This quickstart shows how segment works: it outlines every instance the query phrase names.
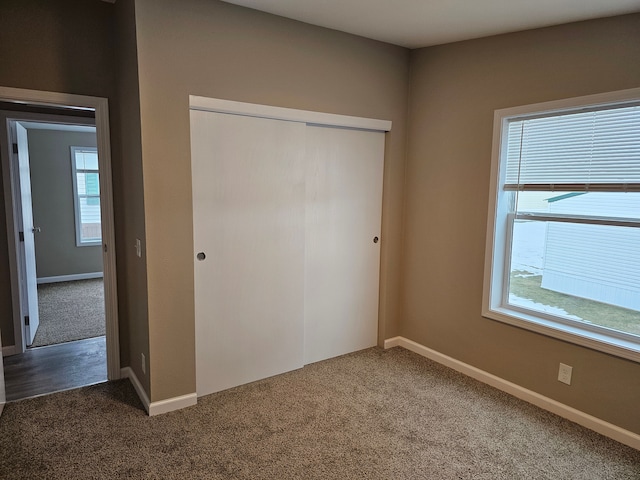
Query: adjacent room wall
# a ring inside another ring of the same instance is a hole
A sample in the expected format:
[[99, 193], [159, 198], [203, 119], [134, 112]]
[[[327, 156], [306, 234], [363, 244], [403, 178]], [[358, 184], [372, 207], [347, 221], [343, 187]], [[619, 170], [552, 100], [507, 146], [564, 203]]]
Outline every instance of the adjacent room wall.
[[41, 231], [35, 234], [36, 268], [38, 278], [60, 276], [87, 273], [102, 272], [102, 246], [76, 246], [74, 199], [70, 146], [96, 147], [96, 133], [89, 133], [35, 129], [28, 129], [28, 136], [33, 218], [35, 226], [41, 227]]
[[380, 319], [380, 339], [397, 334], [400, 284], [400, 248], [408, 67], [408, 50], [382, 43], [298, 22], [213, 0], [137, 0], [136, 7], [142, 134], [148, 294], [149, 298], [149, 340], [151, 383], [151, 400], [156, 401], [195, 392], [193, 253], [189, 120], [189, 94], [302, 109], [392, 120], [394, 129], [387, 135], [384, 184]]
[[[401, 335], [512, 382], [639, 434], [640, 365], [481, 317], [485, 245], [491, 158], [493, 113], [496, 109], [636, 87], [640, 86], [640, 15], [636, 14], [553, 27], [415, 50], [411, 56], [410, 124], [405, 196], [406, 210], [403, 274], [403, 320], [400, 326]], [[573, 366], [573, 382], [569, 387], [557, 381], [559, 362]]]

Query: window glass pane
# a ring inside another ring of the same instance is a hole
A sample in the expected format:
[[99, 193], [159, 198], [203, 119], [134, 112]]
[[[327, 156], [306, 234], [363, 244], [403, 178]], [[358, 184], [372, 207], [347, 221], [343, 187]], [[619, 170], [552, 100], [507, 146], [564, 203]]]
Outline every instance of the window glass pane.
[[101, 222], [99, 197], [81, 197], [79, 200], [80, 213], [81, 233], [81, 241], [101, 241]]
[[513, 227], [510, 275], [508, 293], [508, 304], [569, 319], [610, 328], [631, 334], [640, 335], [640, 246], [640, 228], [523, 220], [515, 220]]
[[99, 186], [99, 173], [77, 173], [77, 189], [79, 195], [100, 195]]
[[616, 218], [640, 219], [640, 192], [546, 192], [524, 191], [517, 193], [517, 212], [564, 214]]
[[99, 173], [84, 173], [86, 193], [88, 195], [100, 195], [99, 186]]
[[98, 158], [97, 151], [94, 150], [92, 151], [75, 149], [75, 154], [76, 170], [98, 170]]
[[560, 195], [560, 193], [555, 194], [551, 192], [522, 191], [517, 193], [517, 212], [549, 213], [549, 199]]

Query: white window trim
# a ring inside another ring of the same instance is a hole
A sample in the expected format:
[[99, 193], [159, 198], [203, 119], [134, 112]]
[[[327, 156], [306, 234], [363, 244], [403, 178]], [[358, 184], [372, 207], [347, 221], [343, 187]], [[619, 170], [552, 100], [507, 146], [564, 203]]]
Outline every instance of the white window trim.
[[93, 147], [71, 146], [70, 149], [71, 153], [72, 173], [72, 183], [74, 207], [75, 229], [75, 234], [76, 246], [79, 247], [98, 246], [102, 244], [102, 240], [101, 238], [94, 241], [82, 241], [81, 228], [82, 224], [81, 219], [81, 214], [79, 202], [79, 196], [77, 182], [76, 152], [77, 151], [88, 151], [97, 152], [97, 147]]
[[628, 336], [605, 328], [593, 327], [587, 324], [577, 326], [570, 322], [563, 322], [560, 318], [540, 313], [533, 314], [512, 306], [506, 308], [502, 305], [504, 282], [507, 266], [506, 255], [507, 225], [497, 225], [497, 218], [506, 218], [506, 212], [497, 212], [496, 207], [500, 204], [498, 196], [505, 193], [500, 191], [500, 163], [502, 151], [506, 150], [506, 127], [508, 119], [518, 116], [526, 116], [533, 113], [542, 115], [579, 107], [591, 108], [595, 106], [629, 102], [640, 99], [640, 88], [625, 90], [510, 108], [495, 110], [494, 117], [490, 195], [488, 213], [483, 292], [482, 316], [541, 334], [631, 360], [640, 362], [640, 342], [629, 340]]

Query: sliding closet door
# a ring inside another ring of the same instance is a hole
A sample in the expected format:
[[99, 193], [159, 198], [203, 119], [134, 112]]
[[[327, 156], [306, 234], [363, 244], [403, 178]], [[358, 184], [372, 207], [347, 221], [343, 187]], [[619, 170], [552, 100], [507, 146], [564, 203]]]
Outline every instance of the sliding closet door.
[[196, 368], [197, 395], [204, 395], [295, 369], [303, 366], [305, 213], [305, 168], [304, 153], [305, 125], [300, 123], [192, 110], [191, 116], [194, 228], [195, 264]]
[[377, 345], [380, 252], [380, 243], [384, 142], [384, 133], [359, 130], [309, 126], [306, 131], [307, 173], [306, 206], [305, 305], [305, 364]]

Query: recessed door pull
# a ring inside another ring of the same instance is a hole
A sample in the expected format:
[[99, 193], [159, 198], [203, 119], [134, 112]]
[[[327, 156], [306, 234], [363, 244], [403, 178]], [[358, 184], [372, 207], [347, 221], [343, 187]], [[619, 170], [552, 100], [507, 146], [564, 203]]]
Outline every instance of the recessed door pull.
[[377, 237], [376, 235], [373, 239], [373, 243], [378, 243], [379, 239], [378, 235]]
[[196, 256], [199, 261], [201, 261], [205, 260], [206, 256], [204, 252], [199, 252]]

